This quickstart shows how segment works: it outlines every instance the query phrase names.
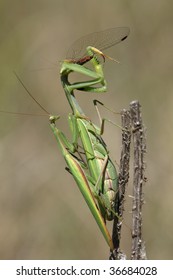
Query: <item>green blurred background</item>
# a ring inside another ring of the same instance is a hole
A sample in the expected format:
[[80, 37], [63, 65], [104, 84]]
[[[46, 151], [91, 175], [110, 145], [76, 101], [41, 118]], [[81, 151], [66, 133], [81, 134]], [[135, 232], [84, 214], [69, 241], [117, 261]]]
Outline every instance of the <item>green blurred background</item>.
[[[97, 98], [117, 112], [124, 108], [128, 108], [130, 101], [138, 99], [142, 106], [143, 119], [147, 128], [147, 168], [146, 175], [148, 180], [145, 186], [145, 202], [143, 216], [143, 232], [149, 259], [173, 259], [173, 253], [173, 183], [173, 155], [172, 151], [173, 131], [173, 115], [172, 111], [173, 101], [173, 35], [173, 2], [169, 0], [148, 0], [144, 1], [136, 0], [130, 1], [126, 0], [90, 0], [86, 1], [42, 0], [31, 1], [21, 0], [2, 0], [0, 6], [0, 110], [31, 113], [43, 113], [26, 93], [24, 89], [13, 74], [14, 70], [18, 73], [27, 87], [35, 97], [49, 112], [62, 116], [57, 125], [70, 137], [67, 116], [70, 110], [60, 83], [59, 76], [60, 62], [66, 57], [66, 52], [74, 40], [89, 33], [117, 26], [128, 26], [131, 31], [127, 40], [105, 52], [121, 61], [120, 65], [107, 60], [104, 68], [105, 76], [108, 83], [108, 93], [99, 95], [94, 94], [78, 93], [77, 97], [80, 102], [81, 106], [94, 122], [98, 124], [98, 119], [93, 106], [92, 99]], [[0, 113], [0, 222], [0, 259], [108, 259], [108, 248], [100, 232], [72, 178], [64, 169], [65, 164], [49, 126], [48, 117], [16, 116]], [[121, 130], [108, 124], [104, 136], [113, 157], [119, 163], [121, 140]], [[131, 226], [131, 198], [127, 197], [126, 222], [123, 233], [122, 248], [129, 256], [130, 252], [131, 240], [130, 230]], [[119, 123], [119, 117], [111, 115], [112, 121]], [[103, 110], [102, 115], [110, 117], [108, 113]]]

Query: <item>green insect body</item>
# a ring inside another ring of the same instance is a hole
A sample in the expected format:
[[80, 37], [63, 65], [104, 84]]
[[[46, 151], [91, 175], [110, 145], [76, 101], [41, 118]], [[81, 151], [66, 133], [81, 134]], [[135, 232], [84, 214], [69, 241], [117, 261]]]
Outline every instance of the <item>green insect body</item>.
[[[80, 48], [78, 59], [71, 58], [63, 61], [60, 72], [62, 85], [71, 108], [72, 112], [68, 117], [69, 126], [72, 136], [72, 141], [70, 142], [61, 130], [57, 128], [56, 121], [61, 117], [51, 115], [32, 95], [25, 86], [16, 73], [15, 74], [17, 78], [23, 86], [28, 94], [49, 117], [50, 125], [57, 141], [58, 145], [67, 165], [67, 169], [73, 177], [101, 231], [111, 251], [115, 249], [109, 232], [106, 226], [106, 220], [111, 220], [117, 215], [118, 209], [118, 177], [116, 169], [110, 158], [106, 145], [101, 136], [104, 124], [104, 120], [102, 120], [101, 128], [97, 127], [84, 113], [77, 101], [74, 94], [74, 90], [79, 90], [85, 92], [104, 93], [107, 89], [107, 85], [104, 77], [103, 68], [99, 59], [111, 58], [102, 53], [102, 51], [126, 39], [129, 33], [129, 29], [125, 27], [119, 28], [111, 28], [107, 30], [90, 34], [77, 41], [73, 46], [73, 53], [77, 55], [77, 45], [86, 40], [90, 43], [83, 54], [83, 48]], [[71, 72], [75, 72], [83, 74], [91, 79], [86, 81], [70, 83], [68, 79]], [[84, 66], [87, 62], [93, 66], [92, 70]]]
[[[59, 117], [50, 116], [50, 124], [57, 140], [57, 142], [66, 162], [68, 170], [76, 182], [87, 204], [99, 227], [111, 251], [114, 249], [113, 243], [106, 225], [106, 220], [112, 220], [117, 213], [118, 205], [118, 178], [116, 169], [109, 156], [109, 153], [106, 145], [101, 136], [102, 129], [93, 124], [91, 120], [86, 116], [77, 101], [74, 94], [74, 90], [79, 90], [85, 92], [90, 92], [101, 93], [106, 91], [107, 85], [104, 76], [102, 65], [97, 56], [101, 56], [104, 61], [106, 56], [102, 53], [102, 50], [122, 41], [128, 36], [129, 30], [128, 28], [115, 28], [96, 34], [100, 36], [99, 41], [101, 44], [101, 36], [106, 34], [107, 35], [108, 42], [104, 41], [102, 48], [98, 49], [96, 45], [92, 47], [92, 45], [86, 48], [86, 54], [77, 59], [71, 59], [65, 60], [62, 64], [60, 72], [61, 80], [66, 96], [72, 111], [68, 118], [70, 128], [72, 135], [72, 141], [70, 142], [66, 137], [56, 126], [56, 121]], [[86, 81], [71, 83], [69, 81], [69, 73], [75, 72], [83, 74], [91, 79]], [[93, 66], [92, 70], [83, 65], [88, 62]], [[112, 39], [114, 35], [118, 35], [118, 39]], [[86, 37], [93, 39], [93, 35]], [[82, 145], [82, 153], [80, 150]]]
[[[93, 124], [85, 115], [78, 103], [74, 95], [74, 90], [76, 89], [84, 91], [102, 92], [106, 91], [106, 82], [103, 75], [102, 66], [94, 55], [93, 53], [93, 58], [91, 58], [91, 62], [94, 66], [95, 72], [81, 65], [66, 61], [62, 64], [61, 71], [61, 81], [66, 94], [67, 99], [72, 109], [72, 114], [69, 115], [69, 123], [73, 138], [71, 144], [67, 139], [63, 133], [55, 127], [55, 119], [51, 117], [51, 127], [55, 135], [66, 162], [69, 170], [76, 182], [88, 205], [106, 240], [111, 250], [113, 250], [113, 246], [110, 235], [106, 226], [106, 220], [111, 220], [113, 219], [116, 207], [116, 197], [118, 196], [117, 173], [113, 162], [110, 160], [106, 145], [100, 135], [100, 129]], [[74, 71], [85, 74], [93, 78], [93, 80], [70, 84], [68, 80], [68, 75]], [[74, 154], [78, 151], [79, 141], [81, 142], [85, 156], [86, 164], [81, 162]]]

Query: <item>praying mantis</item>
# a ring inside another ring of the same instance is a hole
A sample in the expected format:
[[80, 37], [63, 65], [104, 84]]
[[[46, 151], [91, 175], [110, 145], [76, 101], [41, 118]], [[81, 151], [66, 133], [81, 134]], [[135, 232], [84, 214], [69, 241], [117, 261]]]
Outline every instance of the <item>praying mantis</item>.
[[[78, 59], [69, 58], [63, 61], [60, 72], [62, 86], [64, 90], [72, 112], [68, 117], [69, 125], [72, 135], [72, 141], [70, 142], [60, 129], [57, 128], [56, 121], [61, 117], [57, 116], [50, 116], [50, 125], [67, 165], [67, 169], [73, 177], [101, 231], [111, 251], [114, 249], [113, 243], [109, 232], [106, 226], [106, 220], [112, 220], [117, 213], [118, 201], [118, 176], [115, 166], [110, 158], [106, 145], [101, 136], [103, 130], [104, 120], [100, 128], [94, 124], [84, 113], [77, 101], [74, 94], [74, 90], [78, 90], [88, 92], [101, 93], [106, 91], [107, 85], [104, 76], [102, 64], [99, 60], [99, 55], [104, 60], [108, 57], [101, 51], [126, 39], [129, 33], [129, 29], [125, 27], [114, 28], [103, 31], [90, 34], [84, 37], [89, 45], [86, 48], [86, 53], [82, 54], [82, 48]], [[73, 83], [68, 82], [69, 74], [75, 72], [84, 74], [92, 80]], [[93, 66], [93, 71], [83, 65], [88, 62]], [[78, 40], [73, 46], [73, 52], [76, 54], [75, 46], [80, 42]], [[82, 152], [79, 150], [82, 145]], [[101, 38], [105, 36], [105, 41]], [[97, 40], [94, 43], [93, 39]]]
[[[107, 84], [104, 77], [103, 68], [100, 57], [104, 62], [106, 58], [113, 59], [103, 53], [104, 50], [126, 39], [129, 33], [129, 28], [125, 27], [109, 28], [104, 31], [92, 33], [83, 37], [75, 42], [70, 49], [67, 55], [68, 57], [62, 63], [60, 71], [61, 82], [67, 99], [72, 111], [68, 116], [69, 127], [73, 138], [70, 142], [62, 131], [56, 126], [57, 120], [61, 117], [50, 115], [31, 94], [16, 73], [16, 76], [32, 99], [48, 114], [51, 128], [54, 134], [61, 152], [67, 165], [67, 169], [73, 177], [87, 204], [103, 235], [111, 251], [115, 250], [112, 239], [106, 225], [106, 221], [111, 221], [117, 215], [118, 205], [118, 175], [114, 163], [110, 158], [107, 146], [101, 136], [103, 132], [104, 120], [102, 120], [100, 127], [96, 126], [84, 112], [78, 103], [74, 93], [75, 90], [86, 92], [102, 93], [107, 90]], [[68, 77], [73, 71], [84, 75], [90, 78], [90, 80], [80, 82], [70, 83]], [[92, 70], [85, 66], [86, 63], [90, 63]], [[79, 50], [79, 44], [81, 47]]]

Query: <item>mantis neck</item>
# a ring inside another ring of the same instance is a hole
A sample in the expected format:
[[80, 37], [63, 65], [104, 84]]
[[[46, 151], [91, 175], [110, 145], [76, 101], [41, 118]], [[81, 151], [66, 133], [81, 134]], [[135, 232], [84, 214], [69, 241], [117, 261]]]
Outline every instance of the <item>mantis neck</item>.
[[70, 73], [66, 74], [68, 73], [61, 75], [61, 82], [63, 87], [66, 94], [67, 99], [74, 115], [79, 116], [85, 116], [84, 112], [83, 111], [79, 105], [74, 95], [73, 88], [72, 90], [71, 85], [68, 80], [68, 74]]

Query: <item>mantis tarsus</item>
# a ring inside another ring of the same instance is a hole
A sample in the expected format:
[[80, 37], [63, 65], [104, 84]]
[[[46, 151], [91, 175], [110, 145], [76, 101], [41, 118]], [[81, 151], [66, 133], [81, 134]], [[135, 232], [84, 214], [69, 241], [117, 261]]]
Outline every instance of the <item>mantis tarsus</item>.
[[[77, 101], [74, 95], [74, 90], [89, 92], [101, 93], [106, 91], [107, 87], [103, 72], [102, 65], [97, 57], [101, 56], [105, 61], [106, 56], [102, 51], [126, 39], [129, 33], [129, 29], [125, 27], [123, 28], [113, 28], [103, 31], [90, 34], [75, 42], [72, 47], [73, 53], [68, 52], [69, 59], [63, 61], [60, 72], [62, 85], [64, 89], [67, 99], [72, 110], [68, 117], [69, 125], [72, 135], [72, 142], [69, 141], [63, 133], [56, 126], [56, 121], [61, 117], [49, 115], [50, 124], [64, 158], [67, 164], [68, 170], [74, 178], [107, 243], [112, 252], [114, 248], [112, 240], [106, 225], [106, 220], [112, 220], [117, 211], [118, 187], [117, 182], [118, 178], [115, 166], [111, 160], [105, 143], [101, 137], [102, 130], [94, 124], [84, 113]], [[68, 80], [68, 75], [73, 72], [81, 73], [91, 78], [89, 81], [78, 82], [71, 84]], [[28, 93], [46, 113], [48, 113], [35, 99], [26, 88], [19, 77], [18, 78]], [[80, 47], [80, 52], [78, 52], [76, 46], [86, 41], [86, 49]], [[87, 61], [93, 66], [93, 70], [88, 69], [84, 65]], [[82, 145], [83, 152], [81, 153], [79, 148]]]

